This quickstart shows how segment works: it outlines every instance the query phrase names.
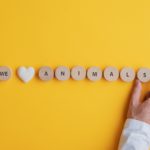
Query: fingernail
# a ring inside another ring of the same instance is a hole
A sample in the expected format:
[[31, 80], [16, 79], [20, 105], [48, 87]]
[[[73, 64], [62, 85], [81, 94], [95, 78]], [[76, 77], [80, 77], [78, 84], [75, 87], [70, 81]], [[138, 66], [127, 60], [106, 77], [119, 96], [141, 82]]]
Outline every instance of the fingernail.
[[137, 79], [135, 85], [141, 88], [142, 88], [142, 84], [141, 84], [140, 80]]

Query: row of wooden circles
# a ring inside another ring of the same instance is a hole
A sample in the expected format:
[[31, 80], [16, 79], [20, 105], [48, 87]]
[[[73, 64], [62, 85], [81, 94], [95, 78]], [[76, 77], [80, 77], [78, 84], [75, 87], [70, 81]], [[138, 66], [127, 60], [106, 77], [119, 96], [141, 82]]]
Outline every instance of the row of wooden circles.
[[[81, 66], [76, 66], [72, 68], [71, 69], [65, 66], [60, 66], [55, 69], [55, 70], [52, 68], [48, 66], [44, 66], [40, 68], [38, 72], [38, 77], [43, 81], [48, 81], [53, 79], [54, 77], [59, 80], [62, 81], [68, 80], [71, 76], [71, 78], [78, 81], [87, 78], [91, 81], [97, 81], [101, 79], [103, 77], [108, 81], [116, 81], [119, 77], [125, 82], [131, 82], [136, 78], [137, 78], [142, 82], [149, 82], [150, 80], [150, 69], [142, 67], [143, 68], [139, 68], [137, 72], [132, 68], [128, 67], [124, 67], [120, 70], [119, 70], [115, 67], [111, 66], [107, 67], [103, 70], [99, 67], [95, 66], [90, 67], [87, 69]], [[24, 82], [28, 82], [34, 77], [35, 73], [35, 69], [32, 67], [26, 67], [22, 66], [18, 68], [17, 73], [20, 79]], [[6, 80], [10, 79], [12, 75], [12, 69], [6, 66], [2, 66], [1, 68], [0, 66], [0, 80]]]

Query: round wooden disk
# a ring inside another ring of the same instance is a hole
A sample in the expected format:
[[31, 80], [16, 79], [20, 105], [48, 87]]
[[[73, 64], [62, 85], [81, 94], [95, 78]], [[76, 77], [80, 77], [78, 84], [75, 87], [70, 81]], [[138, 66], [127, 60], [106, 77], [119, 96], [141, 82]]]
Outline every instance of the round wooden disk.
[[128, 82], [130, 82], [134, 80], [135, 78], [135, 72], [132, 68], [126, 67], [122, 68], [122, 70], [120, 72], [120, 77], [123, 81]]
[[93, 67], [88, 68], [87, 73], [87, 78], [92, 81], [96, 81], [101, 79], [102, 75], [102, 72], [100, 68], [98, 67], [93, 66]]
[[150, 80], [150, 69], [146, 68], [140, 68], [137, 73], [137, 77], [140, 81], [146, 83], [144, 82], [149, 82]]
[[108, 67], [106, 68], [105, 68], [104, 72], [104, 76], [107, 81], [116, 81], [117, 80], [119, 76], [119, 72], [117, 68], [113, 67]]
[[6, 66], [1, 66], [0, 69], [0, 80], [2, 81], [9, 80], [11, 78], [12, 74], [12, 72], [10, 68]]
[[54, 73], [53, 69], [47, 66], [44, 66], [40, 68], [39, 71], [39, 78], [44, 81], [47, 81], [53, 79], [54, 75]]
[[80, 66], [76, 66], [72, 68], [71, 71], [71, 77], [75, 80], [83, 80], [86, 76], [86, 69], [84, 67]]
[[62, 66], [60, 66], [56, 68], [55, 72], [55, 76], [58, 80], [63, 81], [68, 80], [70, 77], [70, 71], [68, 67]]

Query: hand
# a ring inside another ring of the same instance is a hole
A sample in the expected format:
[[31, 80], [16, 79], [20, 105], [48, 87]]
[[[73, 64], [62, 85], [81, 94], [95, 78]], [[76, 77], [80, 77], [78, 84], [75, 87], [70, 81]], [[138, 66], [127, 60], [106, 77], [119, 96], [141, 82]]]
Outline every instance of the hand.
[[127, 117], [130, 118], [145, 122], [149, 124], [150, 124], [150, 92], [148, 92], [146, 97], [145, 98], [143, 102], [142, 102], [140, 97], [141, 97], [142, 88], [142, 84], [141, 83], [139, 80], [136, 80], [136, 81], [133, 91], [131, 98], [131, 102], [130, 103]]

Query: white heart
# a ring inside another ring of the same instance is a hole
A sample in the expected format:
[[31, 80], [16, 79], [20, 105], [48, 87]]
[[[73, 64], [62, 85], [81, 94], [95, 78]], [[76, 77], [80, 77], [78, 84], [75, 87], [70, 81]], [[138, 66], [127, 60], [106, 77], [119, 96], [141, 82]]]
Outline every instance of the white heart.
[[23, 67], [19, 67], [18, 70], [18, 75], [22, 81], [26, 83], [30, 81], [33, 77], [35, 73], [35, 71], [33, 67], [29, 67], [27, 68]]

